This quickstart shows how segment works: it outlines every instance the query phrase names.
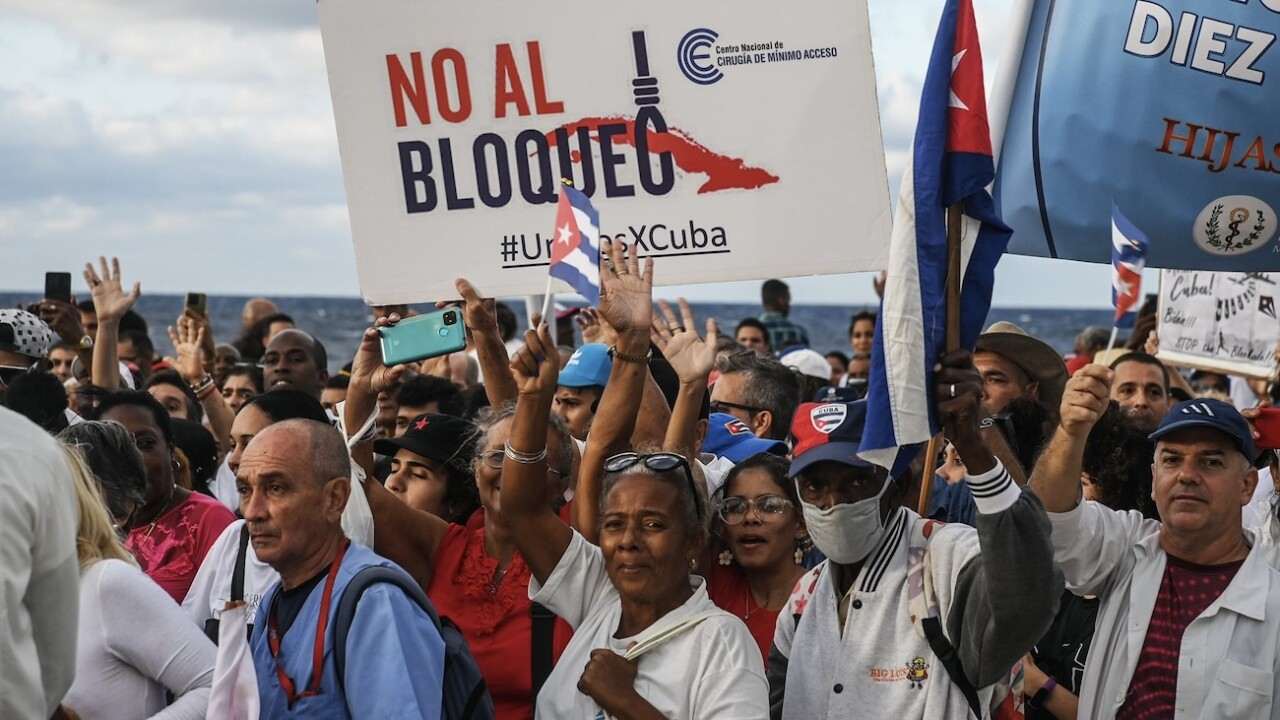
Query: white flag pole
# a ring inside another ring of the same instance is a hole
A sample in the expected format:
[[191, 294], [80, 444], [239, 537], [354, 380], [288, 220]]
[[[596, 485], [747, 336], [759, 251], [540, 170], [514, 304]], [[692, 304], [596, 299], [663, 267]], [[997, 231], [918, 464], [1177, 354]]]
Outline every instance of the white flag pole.
[[1118, 333], [1118, 326], [1113, 324], [1113, 328], [1107, 348], [1108, 353], [1114, 348], [1117, 339]]
[[551, 285], [552, 277], [548, 275], [547, 283], [541, 313], [541, 321], [553, 327], [552, 321], [548, 319], [548, 313], [552, 306], [554, 296]]

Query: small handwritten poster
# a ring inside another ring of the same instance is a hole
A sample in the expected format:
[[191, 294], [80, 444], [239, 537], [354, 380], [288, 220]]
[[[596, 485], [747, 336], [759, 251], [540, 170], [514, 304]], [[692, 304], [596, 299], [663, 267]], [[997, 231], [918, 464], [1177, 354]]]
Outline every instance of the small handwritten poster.
[[1280, 273], [1254, 272], [1245, 273], [1171, 270], [1161, 272], [1158, 333], [1160, 358], [1173, 364], [1258, 378], [1273, 378], [1277, 373], [1276, 354], [1280, 339], [1280, 318], [1277, 314], [1277, 300], [1280, 296]]

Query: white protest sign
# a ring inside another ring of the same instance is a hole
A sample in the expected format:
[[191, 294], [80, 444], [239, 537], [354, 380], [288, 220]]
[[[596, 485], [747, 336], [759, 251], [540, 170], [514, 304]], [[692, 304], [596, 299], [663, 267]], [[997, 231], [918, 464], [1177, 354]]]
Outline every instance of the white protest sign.
[[589, 196], [601, 214], [601, 233], [658, 258], [658, 282], [668, 284], [879, 270], [886, 264], [891, 215], [876, 95], [866, 0], [813, 0], [794, 12], [762, 0], [655, 0], [641, 4], [553, 0], [430, 3], [419, 0], [320, 0], [318, 5], [362, 295], [373, 305], [455, 298], [454, 277], [466, 276], [491, 297], [544, 291], [558, 188], [563, 176]]
[[1280, 320], [1277, 315], [1276, 301], [1280, 294], [1280, 273], [1242, 273], [1166, 270], [1161, 273], [1158, 322], [1159, 358], [1173, 364], [1258, 378], [1274, 377], [1276, 369], [1275, 352], [1280, 339]]

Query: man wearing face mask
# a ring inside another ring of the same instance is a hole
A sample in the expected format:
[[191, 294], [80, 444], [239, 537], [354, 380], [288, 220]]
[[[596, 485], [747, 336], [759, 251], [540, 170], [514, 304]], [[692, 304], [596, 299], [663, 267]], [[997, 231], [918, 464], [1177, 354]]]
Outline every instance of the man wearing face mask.
[[873, 707], [877, 716], [905, 720], [994, 716], [1015, 701], [1007, 690], [1012, 668], [1044, 633], [1054, 615], [1063, 584], [1061, 572], [1053, 566], [1048, 518], [1039, 499], [1017, 486], [1003, 466], [984, 445], [979, 434], [982, 382], [968, 353], [961, 351], [947, 355], [935, 377], [938, 418], [964, 463], [978, 508], [976, 528], [927, 521], [898, 503], [911, 478], [906, 470], [895, 476], [858, 458], [857, 451], [866, 419], [866, 403], [806, 403], [797, 410], [792, 423], [794, 450], [790, 472], [796, 484], [808, 533], [828, 559], [802, 578], [779, 618], [768, 666], [771, 718], [788, 720], [856, 717]]

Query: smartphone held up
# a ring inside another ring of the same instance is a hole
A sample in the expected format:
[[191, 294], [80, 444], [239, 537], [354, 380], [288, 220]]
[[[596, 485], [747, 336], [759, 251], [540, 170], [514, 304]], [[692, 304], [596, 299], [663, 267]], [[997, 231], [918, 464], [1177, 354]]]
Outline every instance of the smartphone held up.
[[403, 319], [395, 325], [379, 328], [380, 342], [384, 365], [389, 366], [427, 359], [462, 351], [466, 345], [466, 334], [461, 310], [457, 308], [447, 308], [434, 312]]

